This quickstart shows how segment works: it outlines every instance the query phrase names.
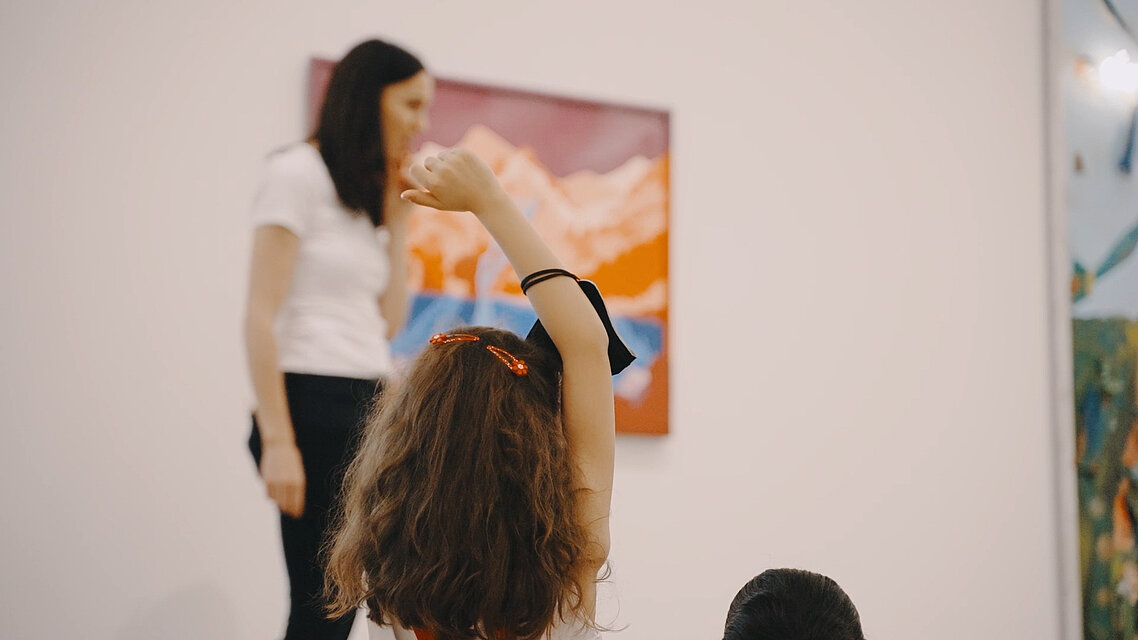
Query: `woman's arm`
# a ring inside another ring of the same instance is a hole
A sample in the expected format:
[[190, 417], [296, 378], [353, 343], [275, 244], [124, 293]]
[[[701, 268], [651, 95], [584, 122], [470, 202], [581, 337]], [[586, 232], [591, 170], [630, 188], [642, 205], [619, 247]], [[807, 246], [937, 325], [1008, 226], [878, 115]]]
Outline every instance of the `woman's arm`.
[[297, 448], [285, 392], [283, 373], [279, 369], [273, 327], [277, 313], [288, 292], [299, 248], [299, 239], [295, 234], [281, 226], [266, 225], [257, 227], [254, 233], [253, 252], [245, 324], [245, 337], [247, 357], [257, 402], [256, 416], [262, 442], [260, 470], [269, 496], [285, 514], [298, 518], [303, 513], [306, 481], [301, 456]]
[[407, 238], [411, 205], [396, 194], [388, 198], [384, 211], [384, 226], [389, 232], [389, 241], [387, 250], [389, 266], [389, 280], [386, 288], [379, 298], [380, 311], [387, 324], [387, 340], [393, 339], [405, 325], [409, 309], [408, 264]]
[[[590, 585], [607, 557], [609, 545], [608, 515], [611, 502], [615, 438], [615, 426], [612, 382], [607, 352], [608, 335], [595, 310], [576, 282], [570, 278], [558, 277], [538, 283], [529, 289], [527, 297], [561, 355], [563, 364], [562, 395], [564, 423], [578, 471], [578, 488], [584, 490], [579, 501], [579, 520], [589, 528], [593, 545], [581, 582]], [[564, 267], [509, 198], [489, 168], [471, 152], [454, 148], [411, 168], [411, 176], [421, 188], [405, 191], [403, 197], [419, 204], [445, 210], [472, 211], [495, 239], [520, 277], [544, 269]]]

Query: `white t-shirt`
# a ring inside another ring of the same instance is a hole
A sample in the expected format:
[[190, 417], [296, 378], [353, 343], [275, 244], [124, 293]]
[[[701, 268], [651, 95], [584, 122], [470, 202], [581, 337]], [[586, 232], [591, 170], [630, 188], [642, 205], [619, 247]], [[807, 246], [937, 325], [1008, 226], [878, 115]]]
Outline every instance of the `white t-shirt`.
[[374, 227], [365, 212], [355, 213], [342, 205], [319, 151], [308, 143], [298, 143], [275, 153], [267, 159], [252, 209], [253, 226], [278, 225], [294, 233], [301, 240], [291, 286], [274, 325], [281, 371], [369, 379], [383, 378], [391, 373], [393, 366], [386, 334], [388, 325], [380, 313], [379, 298], [387, 286], [390, 271], [387, 252], [388, 230]]

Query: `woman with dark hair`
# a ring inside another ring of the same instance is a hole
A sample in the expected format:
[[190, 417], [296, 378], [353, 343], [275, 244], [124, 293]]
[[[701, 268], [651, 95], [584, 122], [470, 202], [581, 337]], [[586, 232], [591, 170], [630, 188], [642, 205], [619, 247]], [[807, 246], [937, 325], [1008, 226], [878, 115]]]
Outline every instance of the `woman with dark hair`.
[[351, 458], [371, 400], [393, 371], [388, 341], [401, 328], [408, 309], [406, 232], [410, 204], [398, 196], [408, 185], [402, 167], [410, 158], [412, 139], [426, 127], [434, 80], [415, 56], [393, 45], [373, 39], [356, 46], [335, 66], [316, 130], [309, 139], [277, 151], [267, 160], [253, 207], [254, 237], [245, 329], [247, 355], [257, 402], [250, 445], [270, 498], [279, 506], [282, 541], [290, 585], [290, 609], [285, 639], [344, 639], [350, 633], [354, 611], [329, 621], [318, 598], [324, 579], [317, 558], [327, 525], [329, 509], [339, 494], [343, 469]]
[[488, 167], [469, 151], [454, 149], [412, 167], [411, 176], [417, 187], [403, 194], [412, 202], [442, 210], [472, 212], [496, 240], [522, 281], [522, 288], [541, 322], [525, 341], [511, 332], [483, 327], [459, 327], [432, 337], [410, 369], [379, 403], [346, 478], [343, 507], [327, 557], [328, 593], [332, 615], [345, 614], [365, 602], [375, 622], [392, 621], [414, 629], [419, 638], [442, 640], [536, 640], [540, 638], [598, 638], [595, 614], [597, 576], [607, 560], [615, 439], [611, 373], [622, 368], [620, 344], [594, 286], [569, 274], [508, 197]]
[[851, 600], [835, 581], [826, 576], [800, 569], [770, 569], [755, 577], [740, 590], [730, 605], [723, 640], [864, 640], [859, 615]]

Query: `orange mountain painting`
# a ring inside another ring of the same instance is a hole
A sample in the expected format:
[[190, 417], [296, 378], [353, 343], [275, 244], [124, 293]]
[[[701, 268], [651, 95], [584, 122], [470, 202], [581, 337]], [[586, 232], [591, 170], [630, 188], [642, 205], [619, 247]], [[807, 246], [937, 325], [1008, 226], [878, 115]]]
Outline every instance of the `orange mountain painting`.
[[[660, 435], [668, 433], [668, 318], [669, 118], [667, 112], [566, 98], [439, 79], [431, 115], [431, 129], [424, 137], [419, 154], [432, 154], [445, 147], [460, 145], [474, 151], [489, 164], [515, 201], [571, 271], [598, 284], [617, 329], [639, 359], [614, 379], [619, 432]], [[536, 318], [520, 290], [517, 276], [482, 226], [469, 214], [444, 213], [424, 208], [414, 213], [410, 236], [412, 311], [406, 327], [392, 344], [398, 358], [412, 358], [433, 333], [461, 324], [496, 326], [525, 335]], [[310, 117], [315, 118], [333, 61], [313, 60], [309, 79]]]

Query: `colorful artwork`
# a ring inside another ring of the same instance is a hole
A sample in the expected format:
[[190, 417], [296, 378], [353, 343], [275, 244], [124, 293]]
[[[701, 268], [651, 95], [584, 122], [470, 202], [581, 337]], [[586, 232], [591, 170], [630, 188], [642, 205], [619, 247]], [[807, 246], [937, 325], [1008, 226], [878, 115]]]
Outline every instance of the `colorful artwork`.
[[1132, 91], [1116, 90], [1103, 72], [1122, 49], [1138, 53], [1138, 40], [1127, 24], [1138, 24], [1138, 3], [1074, 0], [1062, 0], [1062, 50], [1075, 53], [1064, 66], [1063, 89], [1065, 135], [1067, 239], [1071, 255], [1070, 288], [1072, 315], [1075, 428], [1083, 628], [1085, 640], [1138, 639], [1138, 546], [1135, 541], [1138, 506], [1138, 254], [1138, 179], [1132, 172], [1138, 87]]
[[[511, 196], [571, 271], [598, 284], [618, 330], [639, 359], [614, 380], [618, 432], [664, 435], [668, 430], [668, 291], [669, 119], [667, 112], [580, 100], [440, 79], [421, 154], [460, 144], [478, 154], [491, 166]], [[493, 325], [524, 335], [536, 319], [509, 264], [480, 224], [470, 216], [423, 209], [415, 212], [410, 233], [411, 275], [414, 298], [409, 324], [393, 343], [397, 357], [408, 358], [418, 353], [431, 334], [459, 324]], [[310, 76], [309, 109], [315, 115], [334, 62], [313, 59]]]

